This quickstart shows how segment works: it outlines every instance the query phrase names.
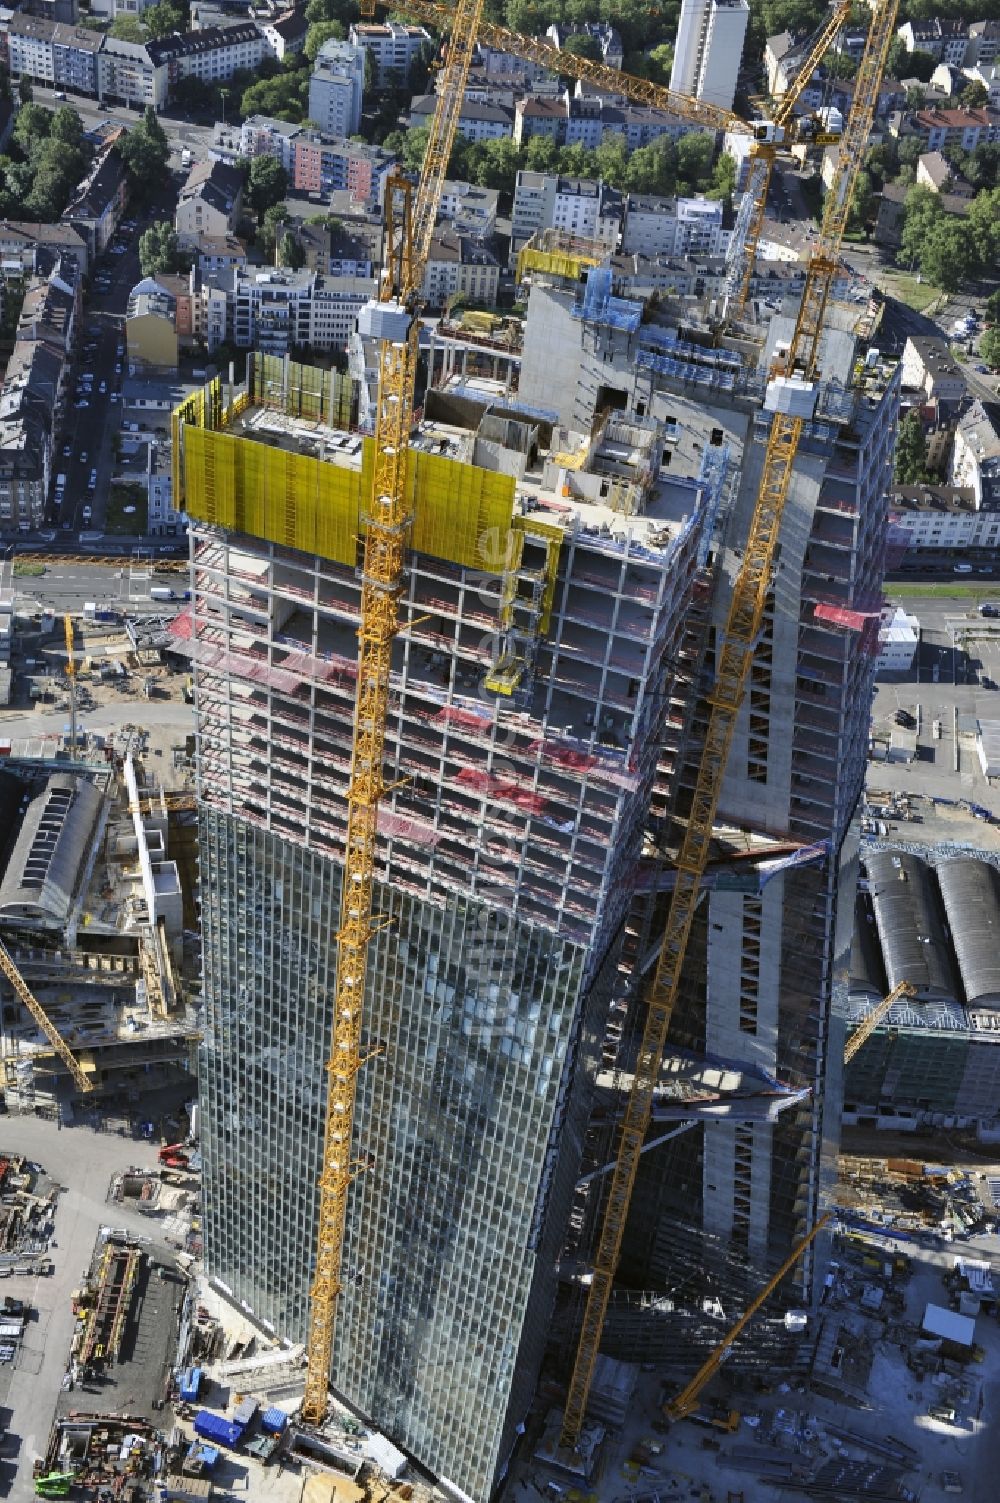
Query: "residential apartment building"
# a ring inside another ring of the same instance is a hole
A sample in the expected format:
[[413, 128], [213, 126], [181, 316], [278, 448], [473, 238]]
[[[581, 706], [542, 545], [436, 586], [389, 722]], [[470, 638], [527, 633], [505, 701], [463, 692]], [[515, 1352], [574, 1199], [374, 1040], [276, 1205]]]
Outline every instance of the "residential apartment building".
[[970, 28], [968, 24], [955, 20], [934, 19], [926, 21], [908, 21], [898, 28], [897, 34], [909, 52], [918, 51], [925, 52], [939, 61], [959, 67], [965, 62], [970, 40]]
[[732, 109], [749, 14], [748, 0], [682, 0], [670, 84], [671, 89], [701, 98], [724, 109]]
[[273, 18], [257, 15], [255, 19], [267, 50], [279, 62], [303, 51], [308, 31], [308, 23], [302, 9], [295, 7]]
[[124, 161], [114, 136], [96, 155], [87, 175], [74, 192], [62, 215], [63, 222], [71, 226], [85, 239], [90, 259], [94, 260], [107, 249], [124, 214], [128, 196], [128, 178]]
[[54, 84], [53, 38], [55, 33], [55, 23], [48, 19], [18, 12], [12, 16], [7, 29], [7, 47], [10, 73], [13, 78], [24, 77], [50, 86]]
[[601, 61], [609, 67], [621, 69], [624, 59], [624, 51], [620, 35], [609, 22], [588, 22], [578, 27], [568, 24], [552, 24], [545, 33], [546, 40], [561, 51], [572, 37], [587, 36], [596, 41], [601, 50]]
[[905, 548], [907, 555], [925, 550], [937, 554], [974, 548], [995, 548], [1000, 540], [1000, 510], [983, 509], [978, 505], [974, 486], [949, 485], [896, 486], [892, 494], [890, 518], [896, 541]]
[[161, 38], [149, 44], [151, 54], [159, 65], [167, 68], [171, 86], [180, 78], [193, 77], [210, 84], [230, 78], [236, 72], [254, 72], [269, 52], [263, 35], [254, 22], [248, 22], [225, 28], [207, 28]]
[[406, 86], [411, 66], [425, 50], [428, 56], [433, 55], [436, 43], [425, 27], [392, 21], [380, 24], [370, 23], [355, 23], [350, 28], [348, 40], [371, 56], [374, 69], [374, 83], [376, 88], [383, 89], [394, 86]]
[[579, 144], [591, 149], [600, 145], [607, 135], [623, 136], [629, 150], [636, 150], [662, 138], [678, 139], [696, 127], [667, 111], [631, 105], [626, 99], [590, 93], [578, 83], [575, 92], [565, 91], [555, 96], [530, 95], [517, 99], [513, 107], [513, 140], [521, 146], [536, 136], [544, 136], [559, 145]]
[[902, 359], [902, 387], [906, 390], [920, 392], [922, 400], [939, 402], [957, 406], [967, 395], [967, 388], [963, 372], [954, 359], [946, 342], [941, 337], [911, 336], [906, 339]]
[[322, 46], [315, 60], [310, 80], [308, 109], [309, 117], [327, 134], [344, 137], [357, 133], [360, 123], [365, 74], [365, 50], [352, 43], [330, 40]]
[[240, 220], [242, 212], [243, 174], [236, 168], [218, 161], [195, 163], [179, 195], [174, 224], [181, 244], [195, 243], [203, 234], [221, 237], [232, 234]]
[[139, 373], [177, 373], [179, 346], [177, 322], [178, 293], [184, 286], [184, 279], [162, 276], [144, 278], [131, 289], [125, 319], [126, 353], [130, 376]]
[[299, 224], [293, 231], [297, 242], [305, 257], [306, 268], [323, 276], [371, 278], [378, 266], [381, 249], [381, 236], [377, 233], [365, 233], [365, 226], [349, 224], [345, 225], [338, 221], [333, 224]]
[[312, 131], [303, 131], [292, 143], [292, 183], [297, 192], [327, 196], [345, 190], [356, 203], [381, 205], [385, 180], [398, 159], [378, 145], [328, 136]]
[[[512, 137], [514, 124], [514, 110], [508, 107], [479, 102], [466, 95], [461, 108], [457, 129], [468, 141], [475, 142]], [[412, 129], [429, 126], [436, 104], [437, 95], [414, 96], [411, 102], [409, 115], [406, 122]]]
[[937, 109], [917, 111], [913, 121], [915, 133], [922, 138], [924, 152], [943, 151], [946, 146], [956, 146], [971, 153], [978, 145], [1000, 140], [1000, 113], [988, 107], [979, 109]]
[[690, 255], [717, 256], [726, 254], [733, 229], [733, 216], [720, 201], [707, 199], [703, 196], [673, 199], [629, 194], [625, 197], [621, 239], [621, 251], [649, 256], [664, 255], [682, 257]]
[[572, 234], [595, 239], [610, 252], [617, 249], [622, 224], [623, 202], [621, 194], [602, 181], [564, 177], [521, 170], [517, 175], [512, 212], [511, 254], [513, 258], [524, 243], [540, 230], [552, 228]]
[[969, 487], [973, 493], [976, 509], [991, 513], [1000, 512], [1000, 404], [980, 402], [977, 398], [958, 420], [951, 459], [950, 478], [952, 485]]
[[166, 103], [169, 93], [169, 71], [166, 63], [160, 59], [156, 43], [139, 44], [105, 36], [97, 58], [98, 98], [100, 102], [120, 103], [141, 110], [149, 105], [158, 111]]
[[431, 241], [424, 274], [423, 295], [429, 306], [435, 309], [443, 309], [450, 298], [460, 295], [474, 302], [493, 306], [496, 302], [499, 283], [500, 264], [489, 245], [476, 238], [456, 232], [451, 226], [439, 226]]
[[103, 41], [101, 34], [81, 27], [58, 24], [54, 27], [52, 41], [53, 87], [72, 93], [96, 97], [98, 90], [98, 57]]
[[377, 294], [377, 283], [370, 275], [323, 276], [308, 270], [240, 268], [233, 270], [229, 319], [233, 341], [240, 348], [260, 350], [268, 354], [288, 354], [292, 349], [309, 347], [324, 352], [346, 349], [362, 308]]
[[442, 186], [438, 215], [440, 220], [447, 221], [456, 231], [482, 238], [489, 238], [495, 232], [499, 201], [499, 191], [456, 180], [446, 180]]
[[49, 270], [63, 256], [74, 259], [83, 275], [87, 275], [89, 263], [88, 242], [75, 228], [65, 223], [50, 224], [0, 219], [0, 278], [17, 277]]
[[31, 282], [26, 290], [12, 352], [0, 389], [0, 532], [10, 534], [44, 526], [54, 474], [56, 446], [61, 442], [72, 369], [72, 353], [82, 306], [82, 271], [75, 259], [62, 257], [46, 277]]

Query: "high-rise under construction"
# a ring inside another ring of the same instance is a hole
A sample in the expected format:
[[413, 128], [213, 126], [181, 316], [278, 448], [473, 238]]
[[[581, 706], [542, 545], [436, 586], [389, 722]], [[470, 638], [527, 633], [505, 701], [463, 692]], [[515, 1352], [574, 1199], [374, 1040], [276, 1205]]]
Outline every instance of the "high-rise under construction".
[[[632, 1007], [654, 946], [717, 636], [759, 483], [763, 372], [789, 330], [774, 318], [764, 346], [705, 339], [664, 300], [656, 313], [614, 293], [610, 271], [572, 246], [549, 246], [524, 263], [532, 284], [524, 342], [436, 330], [422, 420], [410, 450], [411, 546], [393, 667], [376, 890], [377, 927], [368, 970], [351, 1192], [331, 1383], [342, 1399], [459, 1495], [485, 1500], [503, 1475], [554, 1332], [571, 1338], [578, 1270], [586, 1266], [612, 1124], [628, 1081]], [[370, 490], [372, 444], [354, 429], [367, 400], [361, 349], [351, 377], [255, 355], [241, 390], [216, 381], [175, 413], [175, 494], [192, 519], [191, 645], [196, 675], [205, 1015], [203, 1054], [206, 1267], [218, 1286], [271, 1332], [303, 1339], [314, 1244], [355, 687], [363, 507]], [[718, 836], [659, 1095], [643, 1166], [603, 1349], [650, 1359], [686, 1312], [660, 1299], [681, 1264], [709, 1263], [722, 1246], [761, 1274], [774, 1269], [814, 1215], [840, 1108], [830, 1007], [853, 915], [851, 815], [863, 772], [897, 373], [861, 342], [847, 313], [827, 331], [824, 387], [797, 461], [765, 628], [725, 785]], [[698, 1118], [714, 1090], [716, 1121]], [[678, 1136], [663, 1121], [696, 1123]]]

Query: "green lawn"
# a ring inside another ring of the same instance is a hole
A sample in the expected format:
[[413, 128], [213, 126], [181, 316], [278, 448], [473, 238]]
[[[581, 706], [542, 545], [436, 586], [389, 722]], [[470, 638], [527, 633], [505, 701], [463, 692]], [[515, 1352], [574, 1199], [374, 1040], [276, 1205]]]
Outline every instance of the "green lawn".
[[886, 582], [884, 588], [887, 595], [908, 598], [926, 597], [931, 598], [952, 598], [975, 601], [997, 598], [1000, 594], [1000, 582], [977, 581], [973, 583], [965, 584], [960, 582], [934, 583], [909, 583], [902, 581], [895, 580]]
[[[114, 485], [109, 492], [104, 529], [106, 533], [113, 535], [145, 535], [148, 527], [148, 494], [142, 485]], [[125, 507], [134, 508], [126, 513]]]
[[46, 565], [36, 560], [15, 558], [13, 568], [13, 575], [23, 577], [39, 577], [44, 575], [46, 571]]
[[942, 296], [938, 289], [926, 282], [918, 282], [915, 277], [904, 273], [882, 271], [878, 277], [882, 290], [919, 312], [924, 312]]

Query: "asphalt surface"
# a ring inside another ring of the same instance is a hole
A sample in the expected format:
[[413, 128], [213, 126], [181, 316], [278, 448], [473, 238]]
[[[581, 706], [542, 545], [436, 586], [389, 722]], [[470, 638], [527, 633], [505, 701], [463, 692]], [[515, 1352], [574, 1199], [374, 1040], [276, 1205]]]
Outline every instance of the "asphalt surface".
[[[180, 596], [187, 587], [187, 575], [175, 572], [157, 573], [154, 567], [133, 569], [125, 559], [120, 568], [103, 565], [90, 566], [73, 560], [61, 560], [55, 555], [42, 576], [14, 576], [13, 588], [20, 607], [31, 604], [40, 609], [49, 607], [62, 612], [79, 612], [86, 602], [96, 602], [114, 608], [131, 611], [153, 609], [158, 613], [171, 614], [183, 607], [184, 601], [165, 602], [150, 600], [149, 592], [152, 587], [168, 587]], [[6, 584], [6, 570], [2, 577]]]

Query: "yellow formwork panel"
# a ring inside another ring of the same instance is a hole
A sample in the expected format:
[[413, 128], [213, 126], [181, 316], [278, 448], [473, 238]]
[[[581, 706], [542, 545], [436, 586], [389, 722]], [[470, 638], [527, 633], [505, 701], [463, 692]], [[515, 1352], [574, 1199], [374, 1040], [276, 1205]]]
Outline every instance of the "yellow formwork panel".
[[491, 472], [452, 459], [411, 449], [409, 455], [409, 487], [414, 519], [412, 540], [415, 550], [495, 574], [503, 570], [498, 561], [506, 555], [506, 534], [510, 531], [515, 490], [515, 477]]
[[518, 254], [516, 279], [518, 283], [523, 282], [526, 273], [535, 270], [551, 275], [571, 280], [578, 280], [584, 269], [600, 265], [600, 259], [595, 255], [557, 250], [548, 251], [526, 247]]
[[518, 516], [513, 519], [513, 529], [545, 542], [547, 551], [539, 628], [543, 635], [548, 633], [555, 594], [561, 546], [564, 535], [563, 528], [557, 523], [546, 522], [533, 516]]
[[[186, 509], [192, 517], [355, 566], [362, 511], [371, 492], [374, 440], [364, 440], [361, 469], [357, 470], [186, 422], [174, 451], [182, 454], [178, 469]], [[450, 459], [411, 450], [408, 489], [413, 512], [412, 546], [420, 552], [492, 573], [502, 573], [512, 519], [515, 479]]]

